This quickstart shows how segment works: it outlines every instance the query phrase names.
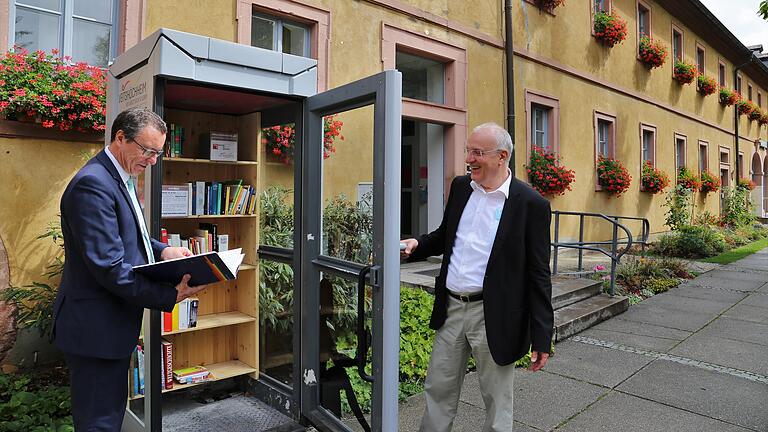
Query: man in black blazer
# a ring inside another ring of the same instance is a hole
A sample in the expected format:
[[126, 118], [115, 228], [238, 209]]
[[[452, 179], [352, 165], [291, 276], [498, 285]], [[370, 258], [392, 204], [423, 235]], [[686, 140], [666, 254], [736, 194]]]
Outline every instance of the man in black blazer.
[[136, 176], [155, 163], [162, 153], [165, 141], [166, 127], [162, 119], [150, 110], [132, 109], [119, 114], [112, 125], [110, 145], [95, 156], [77, 173], [66, 188], [61, 200], [61, 223], [65, 249], [65, 261], [61, 283], [54, 305], [54, 342], [65, 354], [70, 374], [72, 413], [76, 431], [120, 431], [127, 399], [127, 375], [130, 357], [137, 344], [144, 308], [171, 311], [176, 303], [205, 288], [188, 286], [189, 275], [185, 275], [176, 287], [151, 281], [133, 271], [132, 266], [191, 255], [188, 249], [168, 246], [149, 237], [135, 190]]
[[548, 201], [527, 185], [515, 179], [508, 168], [513, 142], [504, 129], [492, 122], [475, 127], [468, 140], [465, 159], [472, 173], [453, 180], [441, 225], [434, 231], [417, 239], [406, 239], [402, 257], [415, 261], [442, 254], [444, 259], [435, 284], [435, 301], [429, 327], [437, 330], [425, 386], [426, 407], [421, 426], [421, 432], [447, 432], [452, 429], [470, 350], [476, 362], [481, 390], [487, 413], [483, 431], [511, 431], [513, 427], [513, 380], [514, 362], [532, 350], [530, 371], [540, 370], [546, 363], [550, 352], [553, 329], [553, 316], [549, 262], [550, 254], [550, 207]]

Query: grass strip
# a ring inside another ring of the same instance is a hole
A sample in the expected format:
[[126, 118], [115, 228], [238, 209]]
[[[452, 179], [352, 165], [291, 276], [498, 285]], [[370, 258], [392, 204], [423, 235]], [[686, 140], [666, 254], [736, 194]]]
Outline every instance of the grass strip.
[[739, 260], [758, 251], [768, 247], [768, 238], [760, 240], [754, 242], [729, 251], [727, 251], [715, 256], [700, 260], [703, 262], [721, 264], [728, 264]]

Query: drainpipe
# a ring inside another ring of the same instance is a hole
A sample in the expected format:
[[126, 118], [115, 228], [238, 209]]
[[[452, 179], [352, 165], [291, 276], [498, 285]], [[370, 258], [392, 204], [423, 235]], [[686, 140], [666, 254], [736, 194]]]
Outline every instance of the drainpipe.
[[512, 0], [505, 0], [505, 45], [506, 67], [506, 88], [507, 110], [506, 123], [507, 121], [507, 130], [512, 138], [513, 142], [512, 154], [510, 155], [509, 166], [512, 176], [515, 177], [515, 148], [517, 147], [515, 141], [515, 125], [514, 80], [514, 68], [513, 61], [514, 57], [513, 40], [513, 18], [512, 11], [513, 5]]

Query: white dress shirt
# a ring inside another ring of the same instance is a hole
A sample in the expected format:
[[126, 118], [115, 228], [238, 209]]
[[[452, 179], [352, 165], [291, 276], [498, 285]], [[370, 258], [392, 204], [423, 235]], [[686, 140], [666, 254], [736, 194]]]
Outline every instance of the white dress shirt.
[[447, 289], [455, 293], [464, 295], [482, 292], [484, 278], [488, 261], [495, 238], [505, 202], [508, 197], [511, 180], [511, 171], [507, 168], [507, 178], [503, 184], [495, 190], [488, 192], [473, 180], [470, 184], [473, 190], [461, 216], [447, 272], [446, 283]]

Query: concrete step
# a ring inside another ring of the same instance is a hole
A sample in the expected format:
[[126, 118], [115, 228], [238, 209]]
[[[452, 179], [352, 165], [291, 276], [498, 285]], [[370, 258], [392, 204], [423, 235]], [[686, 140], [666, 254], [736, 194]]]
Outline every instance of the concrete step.
[[552, 300], [553, 308], [557, 310], [580, 301], [599, 294], [601, 292], [602, 282], [584, 278], [569, 278], [558, 276], [551, 278], [552, 286]]
[[627, 297], [621, 296], [616, 296], [612, 297], [606, 294], [600, 294], [559, 309], [554, 312], [555, 332], [555, 341], [559, 342], [602, 321], [622, 313], [628, 309], [629, 305], [629, 301]]

